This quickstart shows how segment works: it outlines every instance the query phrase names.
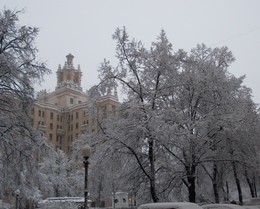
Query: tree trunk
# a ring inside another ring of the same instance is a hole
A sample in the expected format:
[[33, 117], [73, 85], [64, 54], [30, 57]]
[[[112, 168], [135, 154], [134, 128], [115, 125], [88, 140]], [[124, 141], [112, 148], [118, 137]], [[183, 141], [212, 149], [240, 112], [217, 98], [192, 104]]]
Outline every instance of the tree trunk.
[[188, 176], [188, 186], [189, 198], [189, 202], [191, 202], [195, 203], [196, 199], [195, 184], [196, 177], [195, 179], [194, 175], [190, 175], [192, 176]]
[[58, 186], [54, 186], [54, 195], [55, 197], [59, 197], [60, 196], [59, 191], [59, 190]]
[[216, 162], [214, 162], [213, 169], [213, 188], [215, 200], [215, 203], [219, 203], [219, 195], [218, 191], [217, 176], [217, 167]]
[[195, 183], [196, 178], [195, 175], [195, 166], [193, 165], [189, 166], [186, 166], [187, 178], [188, 183], [186, 183], [187, 189], [188, 187], [189, 197], [189, 202], [194, 202], [194, 204], [196, 200]]
[[97, 206], [100, 207], [101, 207], [101, 197], [102, 187], [103, 181], [103, 177], [101, 177], [99, 183], [98, 189], [98, 193]]
[[248, 176], [246, 176], [246, 180], [248, 184], [250, 190], [251, 196], [252, 198], [256, 197], [255, 194], [254, 188], [253, 185], [253, 181], [252, 184]]
[[249, 187], [251, 195], [252, 198], [256, 197], [255, 194], [254, 185], [253, 184], [253, 180], [252, 183], [248, 175], [248, 173], [246, 167], [244, 167], [245, 173], [245, 177]]
[[226, 181], [226, 187], [227, 197], [226, 201], [229, 201], [229, 195], [230, 197], [229, 192], [229, 188], [228, 181]]
[[158, 202], [159, 200], [159, 198], [157, 197], [155, 185], [154, 181], [151, 181], [150, 184], [150, 190], [152, 198], [154, 202]]
[[[187, 160], [187, 156], [185, 151], [183, 149], [183, 154], [185, 161], [186, 159], [187, 165], [186, 163], [185, 168], [186, 172], [187, 180], [186, 182], [183, 178], [183, 181], [186, 186], [188, 190], [189, 196], [189, 202], [194, 202], [195, 204], [196, 198], [195, 184], [196, 176], [195, 178], [196, 167], [194, 162], [192, 162], [192, 163]], [[192, 156], [192, 161], [194, 161], [194, 156]]]
[[257, 197], [257, 192], [256, 183], [256, 179], [254, 175], [253, 180], [253, 185], [255, 197]]
[[158, 202], [159, 200], [159, 199], [156, 193], [155, 178], [155, 171], [154, 154], [154, 148], [153, 150], [154, 143], [152, 139], [149, 139], [149, 153], [150, 169], [150, 190], [151, 196], [153, 200], [153, 202]]
[[239, 200], [239, 204], [242, 205], [243, 205], [243, 200], [242, 191], [239, 178], [238, 178], [236, 165], [234, 161], [232, 161], [232, 165], [233, 171], [234, 176], [237, 187]]

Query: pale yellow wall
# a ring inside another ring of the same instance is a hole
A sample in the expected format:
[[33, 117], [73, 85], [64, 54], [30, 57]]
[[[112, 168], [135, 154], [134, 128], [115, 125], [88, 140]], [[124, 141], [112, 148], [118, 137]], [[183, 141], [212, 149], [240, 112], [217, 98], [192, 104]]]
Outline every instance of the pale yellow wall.
[[[41, 131], [49, 142], [53, 145], [55, 149], [62, 149], [66, 153], [70, 153], [70, 146], [79, 136], [85, 132], [89, 132], [89, 133], [98, 131], [98, 127], [96, 125], [96, 119], [90, 118], [86, 113], [86, 103], [78, 104], [73, 107], [68, 108], [64, 109], [58, 106], [51, 106], [46, 103], [38, 103], [36, 102], [33, 107], [32, 115], [34, 128]], [[99, 119], [105, 118], [104, 115], [104, 109], [106, 110], [105, 115], [116, 114], [115, 110], [118, 108], [119, 104], [118, 102], [111, 100], [107, 100], [97, 104], [100, 115]], [[41, 111], [41, 115], [39, 115], [39, 111]]]
[[[88, 99], [88, 98], [87, 94], [79, 91], [68, 89], [70, 88], [63, 88], [65, 89], [60, 89], [51, 93], [44, 95], [44, 97], [40, 97], [39, 99], [44, 102], [60, 106], [65, 108], [67, 107], [71, 107], [77, 104], [86, 102]], [[73, 103], [71, 105], [71, 99], [73, 99]]]
[[[59, 68], [57, 72], [57, 86], [55, 91], [48, 93], [45, 91], [41, 92], [32, 108], [33, 127], [41, 132], [46, 137], [47, 141], [53, 145], [55, 149], [60, 149], [69, 154], [70, 152], [70, 147], [75, 140], [84, 132], [95, 132], [99, 130], [96, 124], [96, 119], [92, 118], [85, 114], [87, 106], [86, 104], [89, 99], [87, 93], [83, 92], [81, 88], [81, 72], [79, 66], [77, 70], [73, 67], [73, 55], [69, 54], [63, 69]], [[109, 95], [107, 96], [101, 97], [96, 107], [99, 112], [98, 118], [101, 119], [106, 117], [111, 114], [115, 114], [115, 110], [119, 105], [116, 96]], [[68, 85], [62, 82], [68, 80], [73, 83]], [[41, 114], [39, 116], [39, 110]]]

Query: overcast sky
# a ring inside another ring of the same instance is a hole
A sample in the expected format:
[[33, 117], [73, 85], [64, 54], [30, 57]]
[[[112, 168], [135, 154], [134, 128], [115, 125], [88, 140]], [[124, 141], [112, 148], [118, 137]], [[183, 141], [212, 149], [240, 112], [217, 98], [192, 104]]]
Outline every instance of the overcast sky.
[[174, 52], [181, 48], [188, 51], [199, 43], [204, 43], [208, 46], [213, 47], [227, 46], [233, 53], [236, 59], [229, 71], [236, 76], [246, 75], [245, 85], [253, 90], [253, 99], [256, 103], [260, 103], [260, 82], [259, 78], [260, 70], [260, 0], [137, 0], [17, 0], [0, 0], [1, 7], [13, 10], [25, 9], [25, 13], [20, 16], [20, 23], [24, 25], [35, 26], [39, 28], [40, 32], [36, 43], [39, 50], [38, 57], [47, 64], [53, 73], [45, 78], [45, 82], [36, 90], [43, 89], [53, 91], [56, 85], [56, 71], [60, 63], [63, 67], [67, 54], [72, 53], [74, 57], [74, 66], [80, 65], [83, 73], [82, 86], [84, 90], [98, 83], [97, 70], [104, 58], [114, 61], [115, 49], [115, 44], [111, 37], [117, 27], [121, 28], [125, 26], [130, 36], [142, 41], [148, 48], [159, 34], [161, 29], [165, 30], [168, 38], [173, 45]]

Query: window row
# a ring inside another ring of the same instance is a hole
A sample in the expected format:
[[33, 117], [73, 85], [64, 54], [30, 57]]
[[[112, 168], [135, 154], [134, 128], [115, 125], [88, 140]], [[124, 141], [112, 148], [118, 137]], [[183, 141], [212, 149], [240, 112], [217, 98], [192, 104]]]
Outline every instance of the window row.
[[[74, 116], [74, 114], [70, 114], [72, 115], [69, 115], [69, 120], [73, 120]], [[78, 119], [79, 117], [79, 112], [76, 112], [75, 114], [75, 118]], [[86, 114], [84, 110], [84, 118]]]
[[[57, 135], [56, 138], [56, 142], [60, 142], [58, 143], [62, 144], [62, 136]], [[53, 135], [51, 132], [49, 135], [49, 140], [52, 141], [53, 139]]]
[[[70, 98], [70, 104], [74, 104], [74, 99], [72, 98]], [[79, 104], [82, 103], [80, 100], [78, 102]], [[75, 103], [76, 103], [76, 102], [75, 101]]]
[[[38, 110], [38, 116], [41, 117], [45, 117], [45, 111], [41, 110]], [[61, 121], [62, 123], [62, 115], [61, 117], [58, 113], [57, 115], [56, 118], [57, 116], [57, 121]], [[52, 112], [50, 112], [50, 119], [54, 119], [54, 113]], [[32, 108], [32, 114], [34, 114], [34, 108]]]
[[[62, 129], [63, 128], [62, 125], [57, 125], [57, 127], [56, 125], [57, 129]], [[50, 130], [53, 130], [53, 126], [54, 127], [52, 122], [51, 124], [50, 122]]]

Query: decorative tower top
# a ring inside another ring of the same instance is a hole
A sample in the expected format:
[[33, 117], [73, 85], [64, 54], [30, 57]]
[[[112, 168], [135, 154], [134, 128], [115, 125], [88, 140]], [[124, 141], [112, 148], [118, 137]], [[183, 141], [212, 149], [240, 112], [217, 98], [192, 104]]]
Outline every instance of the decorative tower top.
[[71, 54], [69, 54], [66, 56], [67, 60], [65, 63], [65, 64], [64, 68], [69, 69], [74, 69], [73, 62], [73, 58], [75, 57]]
[[75, 69], [73, 65], [73, 60], [74, 56], [71, 54], [69, 54], [66, 56], [67, 60], [65, 63], [63, 68], [59, 65], [57, 72], [57, 85], [56, 90], [62, 88], [71, 88], [82, 91], [81, 85], [81, 81], [82, 73], [79, 66], [78, 65], [78, 69]]

